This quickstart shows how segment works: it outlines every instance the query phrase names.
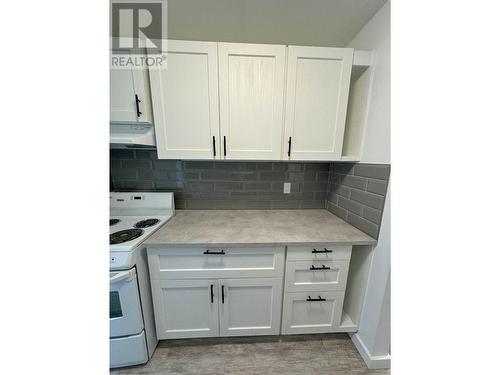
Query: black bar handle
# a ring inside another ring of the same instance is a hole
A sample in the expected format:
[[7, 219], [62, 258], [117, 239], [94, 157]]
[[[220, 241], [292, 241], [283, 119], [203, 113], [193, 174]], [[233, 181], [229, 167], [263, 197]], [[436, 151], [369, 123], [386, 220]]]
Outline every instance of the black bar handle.
[[214, 135], [213, 137], [213, 155], [215, 158], [216, 154], [216, 140]]
[[334, 252], [331, 250], [326, 249], [328, 248], [324, 248], [324, 250], [321, 250], [319, 251], [314, 248], [312, 251], [313, 254], [320, 253], [330, 253]]
[[203, 254], [208, 255], [225, 255], [225, 252], [226, 251], [222, 250], [219, 252], [211, 252], [210, 250], [206, 250]]
[[288, 144], [288, 157], [292, 156], [291, 155], [291, 137], [289, 137]]
[[211, 303], [215, 302], [214, 301], [214, 297], [213, 284], [211, 284], [210, 287], [211, 299]]
[[139, 118], [141, 116], [142, 112], [140, 112], [139, 104], [141, 101], [139, 99], [137, 94], [135, 94], [136, 107], [137, 117]]
[[319, 301], [325, 301], [327, 300], [323, 298], [320, 296], [319, 295], [317, 299], [312, 299], [309, 295], [306, 301], [310, 302]]
[[221, 296], [222, 303], [224, 304], [225, 300], [224, 299], [224, 285], [222, 285], [221, 288], [222, 291]]
[[324, 266], [326, 265], [322, 265], [322, 267], [315, 267], [313, 264], [310, 268], [310, 270], [328, 270], [332, 268], [329, 267]]
[[224, 156], [225, 158], [226, 154], [226, 136], [224, 136], [223, 139]]

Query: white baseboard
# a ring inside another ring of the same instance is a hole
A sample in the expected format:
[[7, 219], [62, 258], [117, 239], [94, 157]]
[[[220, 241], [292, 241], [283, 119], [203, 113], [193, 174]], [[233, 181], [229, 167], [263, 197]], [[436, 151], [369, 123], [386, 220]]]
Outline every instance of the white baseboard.
[[361, 339], [358, 333], [351, 333], [349, 334], [354, 345], [362, 357], [366, 364], [369, 369], [390, 369], [390, 354], [382, 356], [372, 356]]

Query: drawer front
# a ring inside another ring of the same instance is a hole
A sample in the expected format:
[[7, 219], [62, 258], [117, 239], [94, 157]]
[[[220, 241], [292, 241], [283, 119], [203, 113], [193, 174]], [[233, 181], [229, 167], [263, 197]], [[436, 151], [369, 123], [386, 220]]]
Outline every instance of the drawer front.
[[344, 295], [344, 291], [335, 291], [333, 292], [306, 292], [286, 293], [284, 297], [283, 310], [282, 334], [292, 334], [315, 333], [335, 332], [340, 324], [342, 313]]
[[110, 339], [109, 343], [110, 351], [110, 368], [122, 367], [136, 365], [144, 363], [148, 361], [148, 356], [145, 333], [146, 332], [142, 331], [137, 335], [123, 337]]
[[331, 261], [315, 261], [303, 261], [287, 262], [285, 277], [286, 292], [311, 291], [320, 291], [341, 290], [345, 289], [349, 266], [349, 260]]
[[314, 247], [287, 247], [287, 261], [307, 261], [316, 260], [320, 261], [331, 260], [350, 260], [352, 246], [318, 246]]
[[148, 249], [148, 257], [151, 279], [184, 279], [207, 278], [216, 278], [271, 277], [282, 277], [284, 268], [284, 248], [187, 248], [157, 249]]

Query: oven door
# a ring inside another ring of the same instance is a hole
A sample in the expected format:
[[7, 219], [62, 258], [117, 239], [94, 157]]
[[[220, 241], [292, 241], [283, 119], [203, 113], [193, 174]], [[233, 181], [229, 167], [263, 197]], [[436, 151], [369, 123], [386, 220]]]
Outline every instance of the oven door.
[[119, 337], [139, 334], [144, 329], [137, 279], [136, 268], [124, 271], [110, 272], [110, 337]]

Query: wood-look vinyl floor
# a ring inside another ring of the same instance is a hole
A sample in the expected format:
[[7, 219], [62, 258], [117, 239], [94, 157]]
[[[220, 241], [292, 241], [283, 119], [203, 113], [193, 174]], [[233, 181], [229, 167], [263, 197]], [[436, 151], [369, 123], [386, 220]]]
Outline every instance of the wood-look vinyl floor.
[[147, 364], [133, 367], [111, 370], [112, 375], [132, 374], [213, 375], [249, 375], [272, 374], [323, 375], [380, 374], [389, 375], [391, 370], [369, 370], [349, 338], [348, 334], [331, 334], [329, 335], [312, 335], [242, 338], [226, 338], [179, 340], [166, 340], [160, 342], [152, 358]]

